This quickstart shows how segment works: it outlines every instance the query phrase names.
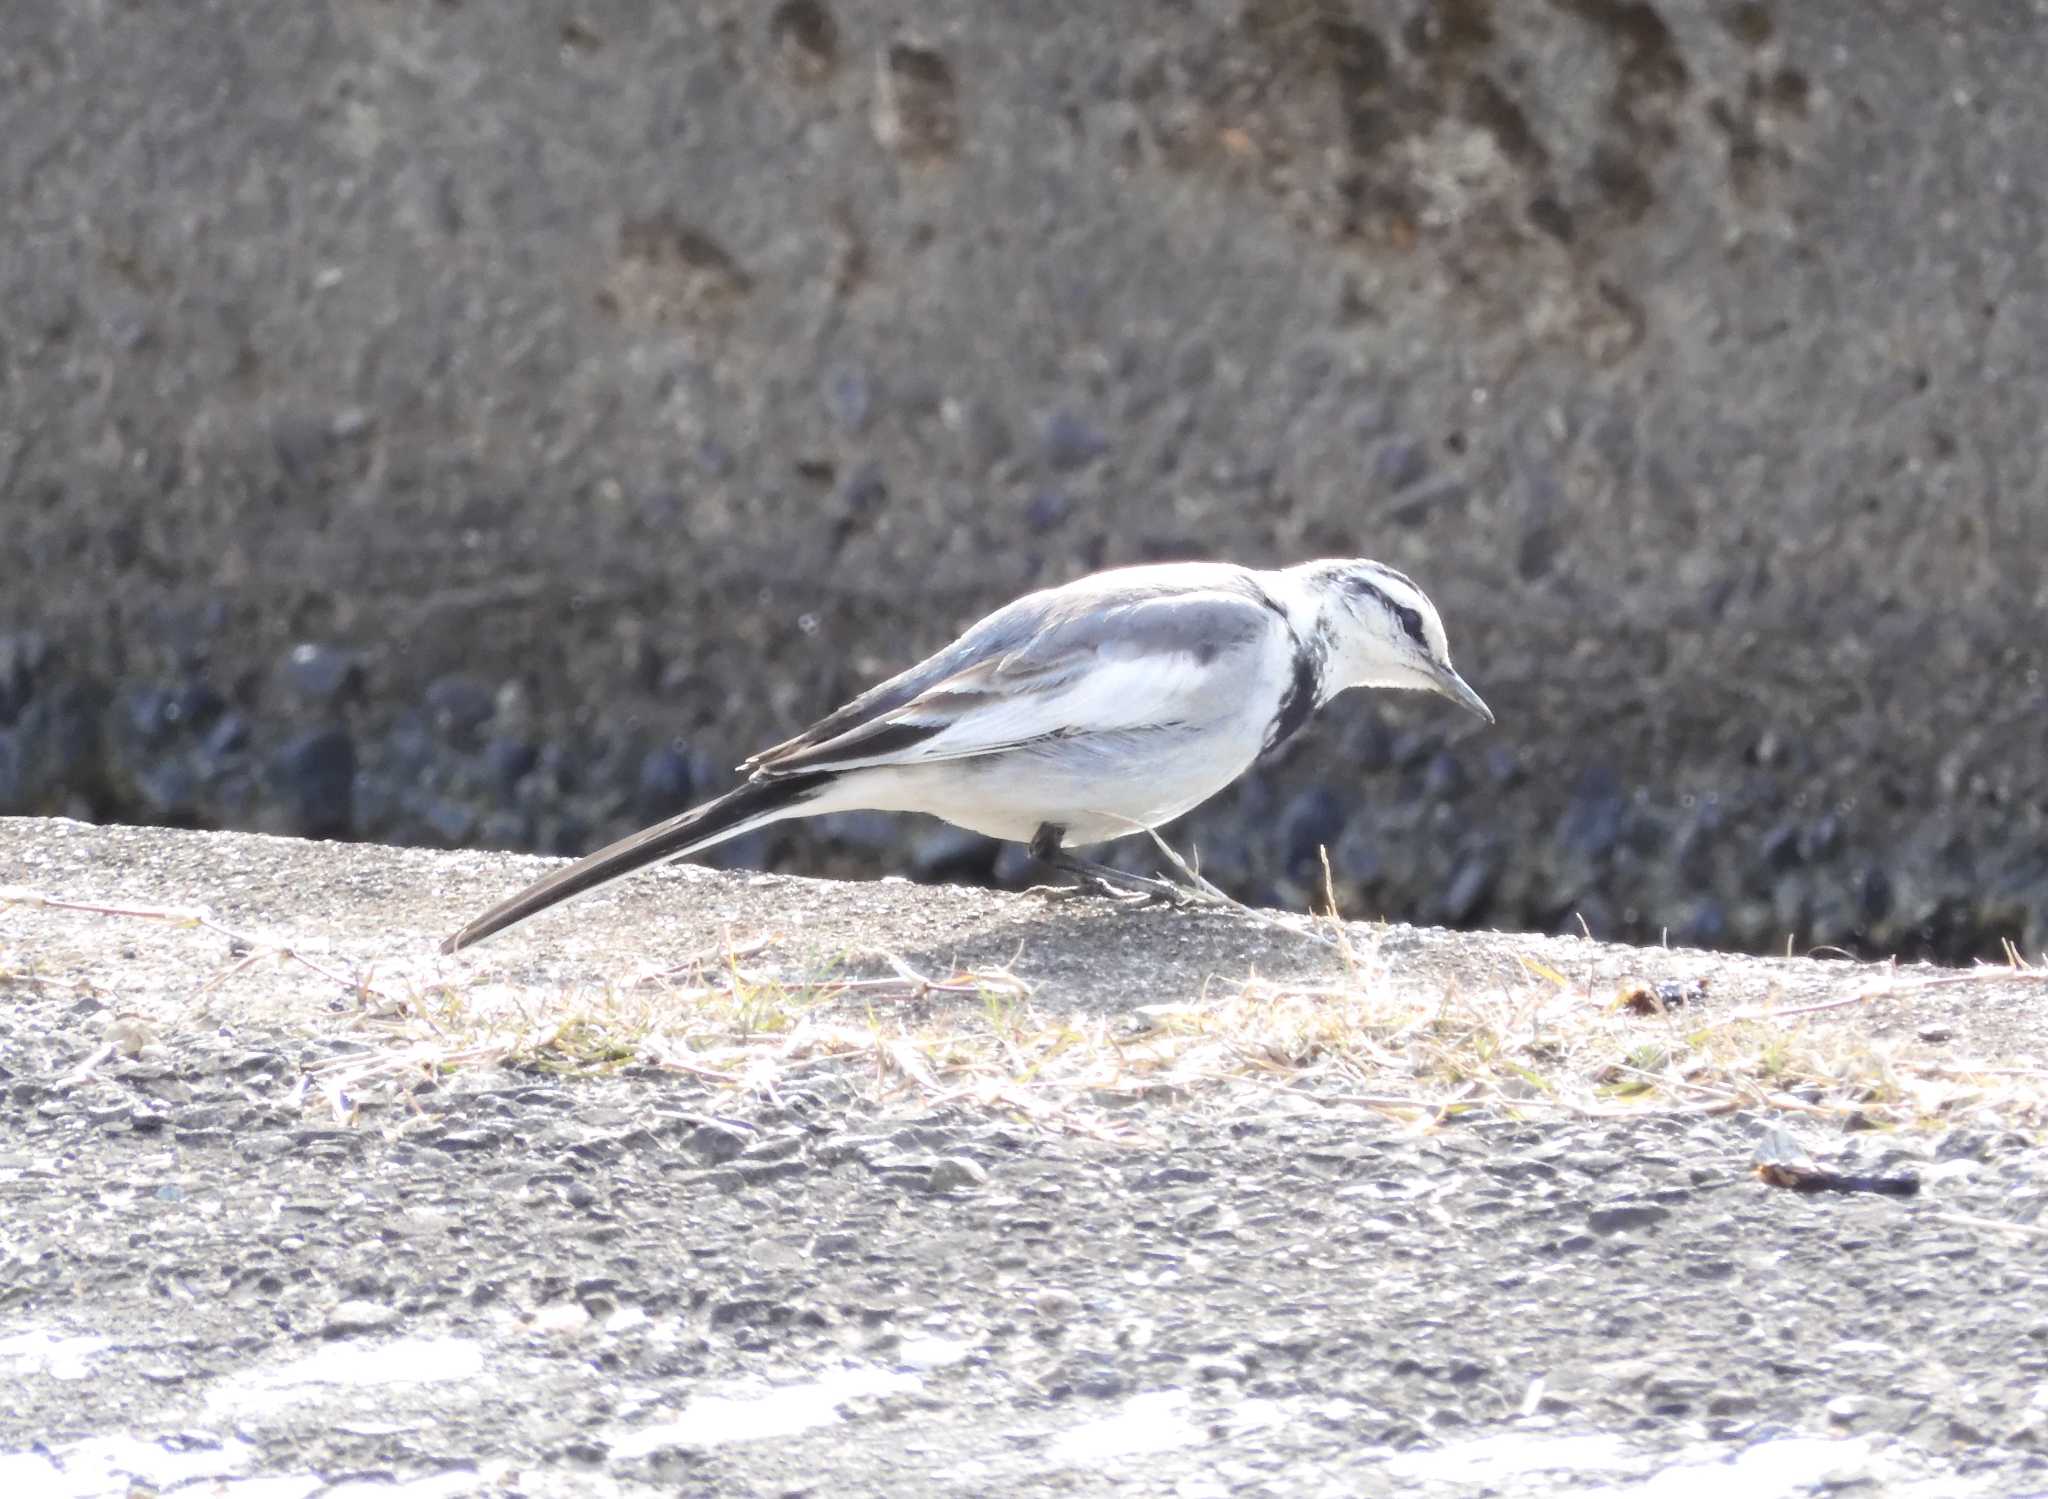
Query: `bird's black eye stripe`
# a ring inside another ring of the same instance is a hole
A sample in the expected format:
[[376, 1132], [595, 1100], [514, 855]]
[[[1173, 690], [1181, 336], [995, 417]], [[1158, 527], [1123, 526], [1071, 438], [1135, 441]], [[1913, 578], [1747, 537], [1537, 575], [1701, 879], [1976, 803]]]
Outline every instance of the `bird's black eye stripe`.
[[1410, 606], [1397, 604], [1380, 588], [1369, 580], [1353, 577], [1347, 581], [1353, 591], [1372, 598], [1394, 615], [1404, 632], [1413, 643], [1426, 651], [1428, 648], [1419, 611]]

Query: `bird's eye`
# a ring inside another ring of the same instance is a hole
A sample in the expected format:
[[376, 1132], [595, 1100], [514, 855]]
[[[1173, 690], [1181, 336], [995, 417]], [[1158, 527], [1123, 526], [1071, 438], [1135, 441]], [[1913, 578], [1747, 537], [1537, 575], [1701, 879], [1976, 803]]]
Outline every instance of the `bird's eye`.
[[1393, 611], [1403, 631], [1417, 647], [1427, 651], [1427, 643], [1424, 633], [1421, 614], [1416, 609], [1403, 605], [1395, 605]]

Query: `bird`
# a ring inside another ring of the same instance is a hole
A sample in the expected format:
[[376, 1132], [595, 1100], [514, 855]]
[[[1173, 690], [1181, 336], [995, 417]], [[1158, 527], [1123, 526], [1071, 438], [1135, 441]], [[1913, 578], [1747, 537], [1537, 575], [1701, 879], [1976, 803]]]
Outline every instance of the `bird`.
[[1323, 559], [1268, 571], [1222, 562], [1155, 563], [1110, 569], [1027, 594], [983, 617], [942, 650], [864, 692], [797, 735], [746, 759], [737, 787], [550, 873], [475, 918], [441, 944], [451, 954], [557, 904], [660, 860], [685, 857], [780, 820], [854, 810], [924, 812], [991, 838], [1024, 843], [1035, 857], [1101, 891], [1160, 896], [1171, 885], [1077, 857], [1070, 850], [1156, 829], [1208, 799], [1299, 730], [1317, 709], [1349, 688], [1411, 689], [1441, 695], [1491, 724], [1492, 710], [1454, 668], [1438, 610], [1410, 577], [1372, 559]]

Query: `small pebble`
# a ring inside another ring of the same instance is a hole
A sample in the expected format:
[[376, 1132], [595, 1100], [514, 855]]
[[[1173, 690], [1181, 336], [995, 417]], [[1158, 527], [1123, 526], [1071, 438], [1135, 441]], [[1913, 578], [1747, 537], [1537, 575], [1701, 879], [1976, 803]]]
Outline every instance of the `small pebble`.
[[1059, 408], [1047, 418], [1042, 431], [1043, 453], [1048, 464], [1057, 471], [1065, 472], [1084, 468], [1108, 452], [1110, 443], [1100, 430], [1072, 411]]
[[400, 1316], [394, 1308], [368, 1300], [352, 1299], [337, 1304], [323, 1320], [320, 1331], [323, 1337], [337, 1338], [384, 1330], [398, 1322]]
[[943, 1193], [984, 1185], [988, 1179], [987, 1170], [970, 1158], [958, 1156], [946, 1156], [938, 1159], [932, 1166], [927, 1189], [934, 1193]]

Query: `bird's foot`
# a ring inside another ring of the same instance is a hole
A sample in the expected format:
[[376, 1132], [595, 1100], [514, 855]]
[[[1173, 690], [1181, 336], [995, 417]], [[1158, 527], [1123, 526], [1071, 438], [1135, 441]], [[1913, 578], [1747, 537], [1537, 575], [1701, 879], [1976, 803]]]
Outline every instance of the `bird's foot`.
[[1063, 898], [1087, 897], [1110, 900], [1133, 909], [1147, 909], [1160, 906], [1180, 908], [1214, 903], [1215, 897], [1208, 892], [1162, 877], [1140, 875], [1109, 866], [1064, 859], [1051, 864], [1053, 868], [1072, 876], [1074, 883], [1062, 886], [1036, 887], [1048, 896]]
[[1072, 883], [1042, 884], [1028, 887], [1025, 893], [1036, 895], [1049, 901], [1104, 900], [1134, 908], [1144, 908], [1163, 903], [1167, 897], [1158, 891], [1134, 888], [1116, 881], [1089, 873], [1065, 870], [1074, 875]]
[[1180, 908], [1201, 905], [1239, 905], [1198, 874], [1152, 831], [1148, 830], [1180, 878], [1140, 875], [1077, 857], [1060, 847], [1062, 828], [1049, 824], [1040, 828], [1029, 850], [1041, 864], [1074, 877], [1075, 885], [1060, 887], [1036, 887], [1049, 896], [1093, 895], [1140, 909], [1164, 905]]

